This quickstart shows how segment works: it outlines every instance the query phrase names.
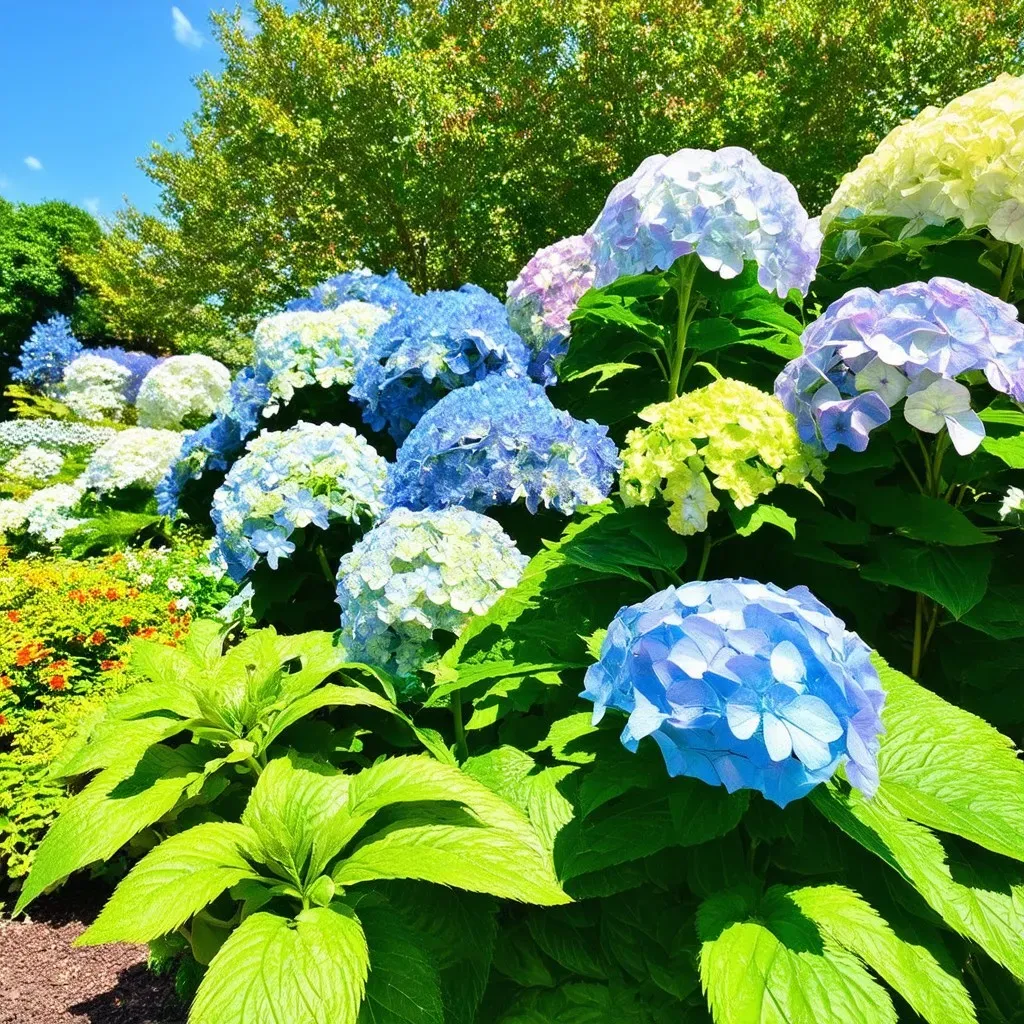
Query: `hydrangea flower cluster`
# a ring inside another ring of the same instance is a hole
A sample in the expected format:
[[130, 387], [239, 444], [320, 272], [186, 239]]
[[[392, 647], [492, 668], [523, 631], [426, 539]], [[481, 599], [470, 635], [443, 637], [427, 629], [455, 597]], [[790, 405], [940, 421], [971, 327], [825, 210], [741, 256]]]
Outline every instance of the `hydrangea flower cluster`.
[[257, 365], [269, 367], [271, 392], [287, 405], [295, 390], [316, 384], [326, 388], [336, 384], [347, 385], [352, 383], [356, 364], [365, 356], [375, 330], [392, 315], [384, 306], [352, 299], [325, 311], [295, 311], [280, 313], [264, 318], [257, 327], [254, 336], [254, 359]]
[[98, 447], [116, 433], [115, 428], [94, 426], [87, 424], [51, 419], [20, 419], [0, 422], [0, 458], [12, 456], [25, 447], [34, 445], [66, 454], [75, 449]]
[[531, 350], [530, 376], [546, 385], [556, 382], [558, 362], [567, 350], [570, 331], [569, 317], [583, 294], [594, 284], [595, 274], [593, 243], [589, 235], [568, 237], [538, 251], [508, 286], [506, 307], [510, 324]]
[[47, 544], [57, 544], [66, 533], [86, 521], [70, 514], [84, 496], [84, 487], [77, 481], [70, 484], [57, 484], [36, 491], [21, 501], [8, 499], [0, 500], [0, 533], [7, 535], [13, 533], [26, 533], [35, 540]]
[[434, 291], [405, 303], [394, 317], [377, 330], [366, 356], [358, 365], [350, 395], [364, 405], [363, 417], [374, 430], [386, 430], [400, 443], [425, 412], [448, 392], [471, 384], [494, 372], [519, 378], [527, 376], [530, 356], [521, 338], [509, 327], [503, 303], [477, 286], [466, 285], [457, 291]]
[[18, 479], [25, 480], [35, 479], [44, 480], [56, 475], [63, 467], [64, 457], [61, 453], [30, 444], [3, 465], [4, 472]]
[[65, 369], [60, 390], [60, 399], [81, 419], [95, 421], [105, 419], [116, 421], [121, 420], [128, 405], [126, 394], [132, 377], [131, 371], [113, 360], [86, 352], [73, 360]]
[[286, 431], [264, 433], [247, 444], [247, 453], [234, 464], [214, 496], [211, 517], [216, 528], [217, 546], [211, 557], [223, 560], [232, 578], [238, 583], [264, 557], [272, 570], [295, 551], [296, 544], [290, 539], [295, 530], [315, 526], [323, 530], [339, 520], [359, 525], [372, 522], [383, 509], [382, 501], [388, 465], [356, 430], [346, 425], [300, 423]]
[[202, 354], [171, 356], [151, 370], [143, 381], [138, 393], [136, 404], [139, 422], [142, 426], [160, 429], [179, 429], [183, 426], [198, 426], [213, 416], [226, 396], [231, 383], [230, 371], [217, 360]]
[[246, 438], [256, 431], [263, 411], [272, 398], [269, 387], [270, 371], [265, 367], [245, 367], [235, 378], [213, 421], [186, 435], [177, 460], [156, 488], [157, 507], [161, 515], [173, 516], [177, 513], [182, 492], [189, 481], [199, 479], [206, 470], [227, 470], [238, 453], [242, 451]]
[[945, 427], [956, 450], [964, 456], [975, 450], [985, 435], [983, 423], [971, 408], [969, 390], [954, 378], [970, 370], [983, 371], [992, 388], [1024, 402], [1024, 325], [1017, 320], [1015, 307], [964, 283], [940, 276], [927, 282], [912, 282], [879, 292], [865, 287], [853, 289], [834, 303], [803, 332], [804, 354], [787, 364], [775, 382], [775, 393], [796, 418], [801, 438], [831, 452], [841, 444], [861, 452], [867, 447], [869, 431], [889, 420], [891, 408], [904, 400], [905, 420], [924, 432], [938, 433]]
[[746, 260], [756, 261], [760, 286], [783, 297], [794, 288], [805, 295], [817, 268], [822, 238], [817, 222], [809, 218], [792, 184], [784, 176], [765, 167], [753, 154], [737, 146], [717, 150], [683, 149], [670, 156], [657, 155], [646, 158], [631, 176], [615, 186], [590, 231], [595, 243], [596, 287], [603, 287], [623, 275], [635, 275], [654, 269], [668, 270], [678, 258], [695, 252], [706, 268], [727, 280], [740, 274]]
[[414, 297], [414, 293], [393, 268], [387, 275], [376, 275], [363, 267], [331, 278], [311, 289], [308, 295], [289, 301], [284, 305], [287, 311], [310, 311], [319, 312], [335, 308], [345, 302], [356, 300], [381, 306], [393, 312], [406, 302]]
[[985, 226], [995, 238], [1024, 245], [1024, 78], [1003, 74], [991, 83], [956, 98], [944, 108], [927, 107], [912, 120], [897, 127], [844, 178], [820, 217], [823, 230], [850, 214], [882, 215], [908, 218], [905, 234], [917, 233], [923, 226], [958, 219], [968, 228]]
[[727, 492], [737, 508], [748, 507], [778, 484], [803, 485], [809, 478], [822, 479], [823, 467], [817, 456], [798, 436], [794, 420], [776, 398], [740, 381], [725, 378], [665, 403], [649, 406], [639, 414], [651, 426], [633, 429], [627, 436], [620, 479], [621, 496], [626, 506], [647, 505], [659, 494], [670, 504], [669, 525], [676, 532], [687, 536], [708, 529], [708, 515], [721, 505], [711, 486]]
[[400, 676], [411, 676], [433, 654], [432, 635], [436, 629], [458, 634], [471, 616], [484, 614], [505, 590], [518, 584], [528, 560], [495, 520], [461, 507], [418, 512], [398, 507], [372, 529], [341, 560], [338, 573], [338, 602], [341, 607], [340, 639], [350, 658], [382, 666]]
[[28, 339], [23, 343], [20, 354], [19, 365], [12, 369], [11, 377], [14, 381], [39, 386], [56, 384], [61, 381], [66, 368], [82, 351], [82, 344], [72, 333], [70, 320], [65, 316], [58, 314], [46, 321], [34, 325]]
[[425, 413], [403, 443], [389, 474], [387, 496], [388, 507], [441, 508], [458, 505], [477, 511], [522, 500], [533, 514], [541, 504], [570, 516], [578, 505], [597, 503], [608, 495], [618, 464], [618, 452], [605, 427], [592, 420], [583, 422], [554, 407], [541, 386], [524, 379], [493, 375], [473, 385], [451, 392]]
[[737, 579], [690, 583], [669, 588], [619, 612], [605, 637], [599, 661], [587, 670], [583, 697], [594, 702], [595, 724], [611, 706], [630, 715], [621, 737], [625, 747], [634, 752], [640, 740], [652, 735], [661, 750], [669, 776], [691, 776], [729, 790], [754, 789], [782, 807], [832, 776], [843, 762], [849, 782], [870, 797], [878, 787], [877, 759], [884, 694], [867, 645], [802, 586], [785, 591], [775, 585]]
[[130, 371], [131, 376], [124, 389], [126, 401], [130, 404], [135, 404], [142, 383], [151, 370], [165, 361], [163, 357], [159, 358], [148, 353], [136, 351], [129, 351], [117, 346], [90, 349], [89, 353], [109, 359]]
[[1000, 518], [1014, 522], [1020, 525], [1024, 525], [1024, 489], [1014, 486], [1010, 486], [1002, 500], [999, 511]]
[[93, 454], [78, 482], [84, 488], [103, 494], [131, 487], [154, 489], [177, 458], [183, 439], [182, 434], [173, 431], [140, 427], [133, 427], [118, 432]]

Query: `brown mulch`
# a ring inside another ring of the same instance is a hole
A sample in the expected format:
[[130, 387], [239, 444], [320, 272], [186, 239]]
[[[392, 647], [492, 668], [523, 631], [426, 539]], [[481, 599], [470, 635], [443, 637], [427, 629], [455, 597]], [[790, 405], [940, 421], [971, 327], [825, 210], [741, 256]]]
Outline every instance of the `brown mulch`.
[[125, 944], [78, 948], [71, 944], [101, 908], [103, 898], [85, 884], [81, 887], [69, 886], [50, 897], [42, 898], [30, 908], [29, 919], [0, 920], [0, 1024], [183, 1024], [186, 1013], [174, 995], [171, 979], [157, 977], [146, 969], [147, 947]]

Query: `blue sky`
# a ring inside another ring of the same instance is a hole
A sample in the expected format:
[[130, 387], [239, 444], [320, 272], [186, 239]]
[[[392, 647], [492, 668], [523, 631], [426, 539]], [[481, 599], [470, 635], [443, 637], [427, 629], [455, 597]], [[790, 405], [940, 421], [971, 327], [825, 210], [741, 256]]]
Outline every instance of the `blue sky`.
[[0, 195], [9, 200], [34, 202], [46, 198], [64, 199], [109, 217], [122, 203], [122, 194], [144, 209], [153, 209], [158, 192], [136, 165], [136, 159], [148, 152], [151, 141], [166, 141], [198, 105], [192, 78], [204, 70], [217, 70], [221, 51], [213, 39], [208, 19], [210, 11], [234, 6], [233, 0], [179, 0], [176, 6], [161, 0], [0, 0], [0, 61], [5, 87], [0, 104]]

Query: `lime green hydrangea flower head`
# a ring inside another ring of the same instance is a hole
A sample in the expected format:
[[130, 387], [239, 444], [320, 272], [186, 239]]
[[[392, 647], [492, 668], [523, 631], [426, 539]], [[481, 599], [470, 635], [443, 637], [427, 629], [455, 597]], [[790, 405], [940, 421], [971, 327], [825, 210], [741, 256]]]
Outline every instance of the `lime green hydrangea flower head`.
[[649, 406], [639, 414], [650, 426], [635, 429], [627, 436], [620, 482], [621, 497], [627, 506], [649, 504], [659, 493], [670, 506], [669, 527], [684, 536], [707, 530], [709, 514], [719, 509], [721, 502], [714, 490], [725, 491], [737, 509], [746, 508], [780, 484], [803, 485], [809, 478], [820, 479], [824, 473], [821, 461], [797, 434], [795, 419], [776, 398], [740, 381], [725, 378], [665, 403]]
[[1013, 243], [1024, 243], [1024, 78], [1003, 74], [987, 85], [956, 98], [944, 108], [926, 107], [917, 117], [897, 127], [845, 177], [821, 216], [822, 231], [847, 211], [909, 218], [908, 235], [924, 226], [959, 219], [969, 228], [985, 226], [994, 237]]

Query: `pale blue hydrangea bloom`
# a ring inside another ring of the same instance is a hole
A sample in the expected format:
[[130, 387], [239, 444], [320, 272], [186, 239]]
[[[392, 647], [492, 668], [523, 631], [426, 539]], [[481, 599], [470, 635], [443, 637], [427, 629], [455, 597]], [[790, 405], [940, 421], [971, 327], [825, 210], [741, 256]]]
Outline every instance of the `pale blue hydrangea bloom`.
[[542, 386], [523, 379], [492, 375], [473, 385], [451, 392], [425, 413], [404, 442], [389, 473], [387, 500], [389, 507], [438, 508], [459, 505], [478, 511], [523, 500], [531, 513], [542, 504], [570, 516], [577, 506], [603, 501], [610, 490], [619, 465], [618, 452], [605, 427], [592, 420], [583, 422], [554, 407]]
[[595, 703], [594, 723], [611, 707], [630, 715], [621, 739], [629, 751], [651, 735], [661, 750], [670, 776], [688, 775], [729, 790], [756, 789], [781, 807], [804, 795], [843, 765], [849, 782], [870, 797], [878, 787], [877, 753], [883, 728], [880, 716], [885, 696], [867, 646], [803, 586], [788, 589], [740, 578], [672, 586], [641, 603], [621, 609], [608, 630], [598, 662], [587, 671], [583, 696]]
[[164, 357], [157, 357], [144, 352], [126, 350], [118, 346], [111, 346], [91, 349], [91, 353], [112, 360], [127, 369], [132, 374], [125, 387], [125, 397], [129, 404], [134, 404], [141, 386], [144, 380], [151, 370], [165, 361]]
[[414, 297], [414, 293], [393, 268], [387, 275], [377, 275], [364, 268], [337, 275], [312, 288], [308, 295], [291, 300], [284, 305], [287, 311], [322, 311], [332, 309], [348, 301], [357, 300], [382, 306], [392, 311], [396, 310], [405, 302]]
[[1024, 328], [1013, 306], [963, 282], [939, 277], [926, 282], [912, 282], [878, 292], [866, 287], [853, 289], [828, 307], [803, 333], [804, 354], [788, 363], [775, 382], [775, 393], [796, 418], [802, 439], [832, 452], [840, 443], [860, 452], [867, 447], [869, 430], [889, 420], [891, 409], [903, 401], [904, 418], [918, 429], [934, 434], [945, 428], [960, 455], [975, 451], [984, 436], [984, 424], [971, 408], [969, 390], [954, 378], [969, 371], [982, 371], [993, 388], [1024, 402]]
[[465, 285], [458, 291], [434, 291], [402, 305], [394, 317], [376, 331], [367, 356], [359, 363], [350, 395], [363, 405], [363, 417], [374, 430], [386, 430], [400, 443], [425, 412], [449, 392], [471, 384], [494, 372], [513, 377], [527, 377], [530, 358], [524, 343], [509, 325], [503, 303], [475, 285]]
[[338, 574], [338, 602], [341, 608], [340, 639], [350, 658], [382, 667], [401, 676], [410, 676], [437, 651], [432, 639], [435, 630], [458, 634], [471, 616], [484, 614], [505, 590], [517, 584], [528, 560], [494, 520], [463, 508], [454, 507], [438, 511], [413, 511], [403, 508], [394, 509], [341, 558]]
[[292, 311], [274, 314], [261, 320], [254, 333], [254, 364], [270, 370], [269, 388], [280, 404], [288, 405], [296, 390], [315, 385], [325, 388], [352, 383], [356, 365], [365, 357], [375, 330], [390, 318], [391, 312], [383, 306], [351, 299], [331, 309], [320, 311]]
[[58, 384], [62, 379], [65, 368], [83, 351], [82, 344], [72, 333], [70, 320], [65, 316], [57, 314], [46, 321], [34, 324], [29, 337], [22, 345], [19, 364], [11, 370], [11, 379], [17, 382], [39, 386]]
[[784, 298], [792, 288], [805, 294], [816, 273], [822, 238], [816, 219], [809, 219], [792, 184], [784, 176], [765, 167], [753, 154], [737, 146], [718, 150], [682, 149], [670, 156], [656, 155], [645, 159], [631, 176], [615, 186], [590, 231], [595, 243], [596, 286], [601, 287], [624, 275], [634, 275], [655, 269], [668, 269], [681, 256], [696, 253], [707, 269], [727, 279], [740, 275], [746, 261], [756, 261], [760, 286]]
[[249, 442], [246, 454], [234, 464], [214, 496], [211, 517], [216, 530], [216, 547], [210, 560], [223, 562], [237, 583], [265, 556], [272, 570], [295, 550], [293, 531], [312, 527], [327, 529], [334, 520], [367, 527], [381, 511], [387, 464], [362, 436], [346, 425], [300, 423], [284, 432], [266, 432]]
[[557, 365], [568, 349], [570, 330], [569, 316], [574, 311], [581, 296], [593, 285], [595, 277], [593, 242], [589, 235], [567, 237], [538, 251], [508, 286], [506, 305], [510, 325], [526, 343], [531, 353], [530, 376], [546, 386], [557, 381]]

